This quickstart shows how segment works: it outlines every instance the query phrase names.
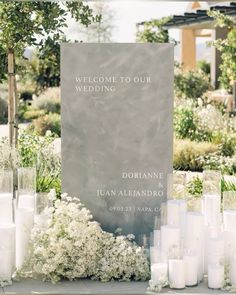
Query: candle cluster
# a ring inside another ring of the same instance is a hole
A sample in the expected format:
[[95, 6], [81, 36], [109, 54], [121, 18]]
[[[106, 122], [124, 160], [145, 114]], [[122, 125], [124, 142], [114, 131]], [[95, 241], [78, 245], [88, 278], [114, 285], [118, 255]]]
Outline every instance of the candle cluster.
[[28, 246], [30, 235], [34, 220], [35, 204], [35, 169], [29, 168], [18, 168], [18, 190], [16, 199], [13, 198], [13, 171], [1, 171], [0, 174], [0, 262], [1, 260], [0, 269], [0, 282], [7, 282], [11, 281], [12, 275], [16, 268], [21, 268], [22, 265], [27, 255]]
[[[161, 226], [153, 231], [153, 243], [150, 249], [151, 273], [151, 280], [152, 284], [158, 286], [168, 281], [169, 287], [177, 289], [182, 289], [188, 286], [196, 286], [202, 281], [204, 277], [208, 277], [208, 287], [214, 289], [221, 289], [223, 285], [225, 273], [225, 265], [229, 265], [229, 278], [232, 286], [236, 286], [236, 192], [227, 192], [223, 195], [225, 200], [229, 199], [230, 194], [230, 201], [228, 205], [224, 205], [222, 211], [221, 192], [221, 176], [219, 172], [213, 171], [205, 171], [203, 174], [203, 191], [202, 198], [197, 201], [201, 203], [200, 209], [196, 210], [192, 207], [190, 212], [184, 189], [180, 190], [181, 185], [177, 184], [178, 189], [177, 195], [175, 184], [172, 178], [172, 189], [168, 188], [168, 199], [162, 208], [162, 213]], [[182, 190], [182, 197], [180, 192]]]

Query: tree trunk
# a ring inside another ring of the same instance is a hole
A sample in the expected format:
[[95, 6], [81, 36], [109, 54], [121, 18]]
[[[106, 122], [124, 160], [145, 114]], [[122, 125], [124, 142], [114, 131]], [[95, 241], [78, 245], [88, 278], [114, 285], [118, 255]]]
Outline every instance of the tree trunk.
[[12, 146], [16, 146], [17, 142], [18, 130], [18, 123], [17, 116], [18, 102], [16, 90], [16, 86], [15, 73], [14, 53], [13, 49], [9, 49], [8, 52], [8, 114], [9, 134], [9, 144]]

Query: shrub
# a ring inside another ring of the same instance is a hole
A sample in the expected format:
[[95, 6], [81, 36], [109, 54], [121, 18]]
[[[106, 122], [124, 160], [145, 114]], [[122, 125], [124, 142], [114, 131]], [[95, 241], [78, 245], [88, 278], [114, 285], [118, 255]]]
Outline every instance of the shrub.
[[188, 138], [189, 139], [199, 141], [210, 141], [212, 138], [212, 133], [211, 131], [208, 127], [208, 125], [200, 124], [201, 121], [196, 111], [196, 107], [194, 110], [192, 107], [188, 106], [186, 107], [180, 106], [175, 109], [174, 116], [174, 129], [176, 133], [177, 138], [182, 139]]
[[23, 115], [23, 119], [26, 121], [30, 121], [38, 118], [46, 114], [45, 110], [41, 109], [43, 110], [35, 109], [28, 109], [27, 111], [27, 108]]
[[201, 197], [203, 188], [203, 183], [199, 176], [195, 176], [197, 177], [193, 177], [193, 179], [187, 183], [187, 188], [186, 186], [188, 194], [190, 194], [190, 196], [199, 197]]
[[47, 114], [48, 113], [60, 113], [60, 95], [59, 88], [57, 87], [52, 87], [54, 88], [49, 88], [46, 90], [35, 99], [32, 104], [32, 107], [35, 109], [45, 110]]
[[201, 162], [199, 158], [202, 156], [205, 156], [213, 153], [217, 151], [219, 147], [216, 145], [212, 143], [208, 142], [193, 142], [189, 140], [183, 140], [175, 139], [174, 146], [174, 169], [178, 170], [182, 170], [201, 171], [203, 170], [204, 163]]
[[234, 156], [235, 152], [236, 138], [231, 136], [228, 136], [224, 135], [222, 139], [222, 143], [220, 145], [220, 154], [223, 156], [230, 157]]
[[200, 162], [204, 170], [219, 170], [223, 173], [232, 175], [236, 173], [236, 157], [229, 157], [220, 155], [219, 151], [208, 155], [202, 156], [199, 159]]
[[55, 113], [50, 113], [38, 118], [33, 121], [32, 129], [36, 131], [39, 135], [43, 136], [47, 133], [46, 132], [50, 130], [53, 133], [59, 136], [59, 137], [61, 136], [61, 132], [60, 115]]
[[25, 90], [26, 91], [22, 91], [20, 95], [20, 99], [24, 101], [32, 100], [33, 94], [31, 91]]
[[199, 70], [195, 70], [185, 71], [178, 67], [175, 73], [174, 84], [175, 89], [175, 93], [177, 97], [182, 97], [187, 98], [196, 99], [202, 96], [206, 91], [210, 89], [210, 84], [208, 75], [206, 75], [203, 71]]
[[8, 121], [8, 105], [6, 100], [0, 97], [0, 124], [6, 124]]
[[197, 68], [207, 75], [210, 75], [210, 63], [204, 60], [199, 60], [197, 63]]
[[37, 171], [37, 183], [36, 181], [37, 188], [37, 192], [49, 192], [52, 187], [56, 189], [58, 196], [61, 192], [61, 181], [60, 177], [61, 171], [61, 160], [60, 156], [54, 153], [53, 142], [55, 138], [52, 134], [48, 133], [43, 137], [31, 132], [25, 131], [20, 133], [18, 145], [19, 155], [20, 153], [21, 166], [26, 167], [30, 167], [35, 166]]

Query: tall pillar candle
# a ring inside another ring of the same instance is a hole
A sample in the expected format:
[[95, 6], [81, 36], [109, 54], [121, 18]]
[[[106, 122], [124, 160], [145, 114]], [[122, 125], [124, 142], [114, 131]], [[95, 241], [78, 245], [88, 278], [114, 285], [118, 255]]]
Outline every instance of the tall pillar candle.
[[224, 275], [224, 266], [220, 265], [215, 265], [213, 264], [208, 266], [208, 287], [212, 289], [220, 289], [223, 287]]
[[223, 214], [224, 230], [229, 231], [236, 231], [236, 210], [224, 210]]
[[161, 234], [160, 230], [154, 230], [153, 235], [153, 246], [157, 246], [156, 247], [160, 246], [161, 238]]
[[207, 261], [208, 265], [219, 264], [224, 264], [224, 252], [225, 254], [224, 245], [224, 239], [222, 238], [213, 238], [208, 240], [208, 248]]
[[168, 274], [167, 276], [168, 271], [168, 267], [167, 263], [155, 263], [151, 265], [151, 279], [153, 282], [153, 283], [157, 285], [164, 281], [168, 279]]
[[210, 226], [218, 224], [219, 220], [221, 205], [221, 199], [220, 195], [206, 195], [208, 194], [204, 195], [204, 208], [205, 224], [208, 226]]
[[217, 225], [211, 226], [206, 226], [205, 224], [205, 231], [204, 229], [205, 234], [204, 249], [204, 274], [207, 274], [208, 268], [208, 244], [211, 238], [212, 239], [216, 239], [223, 238], [223, 233], [221, 229], [221, 225], [219, 222]]
[[24, 261], [27, 256], [30, 237], [31, 231], [33, 226], [34, 216], [34, 210], [32, 209], [22, 208], [18, 208], [16, 211], [16, 216], [15, 220], [16, 226], [16, 267], [19, 268], [21, 267]]
[[0, 223], [12, 223], [13, 221], [13, 193], [0, 193]]
[[194, 286], [198, 284], [198, 270], [199, 266], [198, 261], [198, 257], [197, 255], [187, 254], [183, 256], [185, 271], [185, 282], [186, 286]]
[[12, 275], [14, 271], [15, 265], [15, 225], [13, 224], [1, 224], [0, 227], [0, 280], [4, 280], [8, 281], [11, 280]]
[[188, 212], [186, 216], [186, 232], [184, 242], [185, 249], [189, 249], [190, 250], [197, 255], [198, 259], [198, 282], [202, 281], [204, 272], [203, 273], [204, 267], [204, 215], [200, 213], [196, 212]]
[[26, 208], [35, 210], [35, 200], [36, 202], [35, 196], [34, 194], [30, 195], [32, 194], [20, 194], [18, 198], [18, 208]]
[[181, 259], [170, 259], [169, 262], [169, 280], [170, 288], [179, 289], [184, 289], [185, 287], [185, 265], [183, 260]]
[[187, 202], [184, 200], [168, 200], [167, 203], [167, 224], [175, 227], [179, 227], [180, 228], [181, 236], [182, 238], [184, 236], [185, 232], [186, 217], [187, 209]]
[[229, 276], [230, 282], [233, 285], [231, 286], [236, 286], [236, 257], [235, 257], [231, 259], [230, 264]]
[[224, 239], [224, 254], [226, 262], [230, 262], [234, 255], [236, 244], [236, 231], [224, 231], [223, 235]]
[[178, 249], [180, 249], [180, 230], [179, 228], [167, 225], [163, 225], [162, 227], [161, 225], [161, 250], [164, 256], [168, 257], [173, 248]]
[[151, 264], [158, 263], [162, 261], [162, 259], [161, 248], [159, 247], [153, 246], [151, 247], [150, 248], [150, 260]]

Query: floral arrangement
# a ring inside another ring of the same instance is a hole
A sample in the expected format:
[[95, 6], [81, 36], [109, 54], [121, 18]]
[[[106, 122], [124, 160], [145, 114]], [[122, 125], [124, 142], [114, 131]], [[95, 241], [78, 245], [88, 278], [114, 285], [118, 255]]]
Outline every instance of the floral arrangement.
[[22, 268], [17, 275], [21, 277], [32, 277], [50, 281], [55, 283], [64, 278], [71, 280], [87, 277], [103, 281], [108, 281], [114, 279], [125, 281], [132, 279], [137, 280], [148, 280], [150, 275], [148, 259], [143, 248], [139, 247], [129, 236], [115, 236], [102, 230], [100, 226], [97, 222], [93, 221], [91, 213], [82, 205], [79, 199], [62, 195], [61, 200], [55, 198], [55, 192], [50, 192], [50, 198], [54, 200], [54, 206], [45, 211], [46, 217], [44, 224], [36, 224], [32, 232], [31, 240], [29, 250], [29, 256]]

